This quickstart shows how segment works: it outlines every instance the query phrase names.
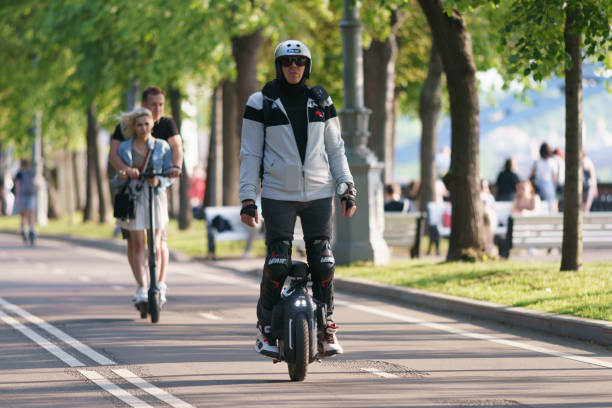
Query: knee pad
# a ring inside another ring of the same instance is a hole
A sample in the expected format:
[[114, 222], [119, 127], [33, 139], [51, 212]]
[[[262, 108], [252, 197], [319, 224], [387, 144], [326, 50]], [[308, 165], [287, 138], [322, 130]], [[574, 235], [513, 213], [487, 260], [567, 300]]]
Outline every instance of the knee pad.
[[328, 239], [315, 239], [308, 244], [306, 249], [308, 262], [312, 278], [314, 283], [320, 284], [321, 287], [325, 288], [329, 283], [333, 277], [335, 266], [335, 260], [331, 248], [330, 243]]
[[262, 308], [271, 311], [274, 305], [280, 301], [280, 294], [285, 280], [289, 273], [291, 266], [291, 242], [286, 240], [272, 242], [268, 245], [267, 254], [263, 270], [263, 274], [260, 289], [260, 303]]
[[276, 287], [281, 287], [291, 268], [291, 242], [287, 240], [279, 240], [269, 244], [267, 250], [267, 254], [264, 267], [264, 278], [265, 278], [273, 282]]

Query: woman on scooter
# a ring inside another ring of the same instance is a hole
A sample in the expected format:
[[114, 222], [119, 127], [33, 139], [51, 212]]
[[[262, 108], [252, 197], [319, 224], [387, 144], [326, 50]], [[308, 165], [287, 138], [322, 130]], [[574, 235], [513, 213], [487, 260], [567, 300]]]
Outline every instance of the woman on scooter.
[[[134, 219], [117, 220], [118, 225], [129, 231], [133, 244], [135, 266], [134, 275], [138, 288], [133, 297], [133, 301], [136, 305], [147, 301], [146, 276], [147, 276], [145, 246], [145, 232], [149, 227], [149, 186], [153, 187], [155, 206], [155, 236], [154, 240], [157, 258], [160, 253], [161, 234], [168, 223], [168, 213], [166, 189], [172, 184], [173, 179], [166, 177], [158, 177], [144, 179], [137, 177], [128, 180], [128, 175], [126, 169], [118, 172], [111, 184], [114, 187], [121, 187], [128, 181], [128, 187], [134, 199]], [[167, 173], [172, 166], [172, 155], [170, 147], [166, 141], [152, 137], [153, 120], [151, 111], [145, 108], [138, 108], [133, 111], [122, 115], [122, 126], [131, 137], [119, 144], [118, 154], [122, 161], [131, 168], [138, 169], [137, 175], [148, 171], [156, 173]], [[164, 282], [158, 282], [161, 305], [165, 304], [167, 287]], [[160, 265], [159, 258], [155, 264]]]

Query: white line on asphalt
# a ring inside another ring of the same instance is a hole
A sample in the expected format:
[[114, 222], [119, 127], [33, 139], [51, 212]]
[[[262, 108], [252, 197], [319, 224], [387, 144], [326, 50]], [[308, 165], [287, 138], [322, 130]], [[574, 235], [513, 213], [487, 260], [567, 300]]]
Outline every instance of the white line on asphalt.
[[200, 315], [200, 316], [210, 320], [223, 320], [222, 317], [219, 316], [212, 313], [209, 313], [203, 312], [198, 314]]
[[72, 356], [62, 350], [57, 346], [41, 336], [29, 328], [20, 323], [0, 310], [0, 319], [11, 326], [36, 343], [67, 364], [71, 367], [75, 367], [86, 366], [84, 364]]
[[375, 368], [360, 368], [360, 370], [372, 373], [381, 377], [388, 378], [396, 378], [399, 376], [379, 370]]
[[111, 286], [112, 289], [116, 291], [122, 291], [126, 288], [123, 286], [118, 285], [115, 285]]
[[138, 398], [128, 393], [128, 392], [111, 382], [96, 371], [84, 370], [79, 369], [79, 372], [88, 379], [96, 384], [103, 389], [130, 406], [134, 408], [145, 408], [147, 407], [152, 408], [152, 406]]
[[38, 317], [33, 315], [17, 306], [12, 304], [0, 297], [0, 306], [18, 315], [36, 325], [72, 347], [96, 362], [101, 365], [115, 365], [116, 363], [104, 356], [57, 328], [46, 322]]
[[335, 303], [366, 312], [406, 322], [417, 324], [434, 329], [463, 336], [509, 346], [553, 356], [608, 368], [612, 368], [612, 362], [609, 362], [595, 358], [585, 357], [569, 353], [561, 352], [547, 348], [512, 340], [501, 339], [492, 335], [469, 332], [456, 328], [445, 325], [430, 322], [417, 318], [373, 307], [362, 305], [347, 301], [342, 300], [337, 300]]
[[90, 282], [91, 280], [91, 278], [87, 276], [79, 276], [78, 280], [79, 279], [82, 282]]
[[193, 406], [182, 400], [157, 387], [137, 376], [129, 370], [125, 369], [113, 369], [112, 371], [136, 386], [162, 401], [175, 408], [194, 408]]

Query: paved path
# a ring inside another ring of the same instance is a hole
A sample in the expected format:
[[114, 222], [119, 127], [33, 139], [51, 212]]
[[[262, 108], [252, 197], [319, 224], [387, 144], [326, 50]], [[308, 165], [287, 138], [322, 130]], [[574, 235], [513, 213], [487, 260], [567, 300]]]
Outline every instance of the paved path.
[[243, 272], [232, 261], [212, 263], [174, 262], [170, 270], [168, 306], [162, 313], [159, 325], [140, 319], [128, 300], [135, 288], [124, 258], [116, 253], [43, 239], [37, 248], [24, 248], [15, 236], [0, 234], [0, 387], [1, 407], [143, 407], [271, 407], [323, 406], [340, 407], [612, 407], [612, 353], [596, 345], [474, 322], [394, 303], [339, 292], [336, 317], [341, 326], [340, 337], [347, 353], [311, 366], [305, 383], [289, 383], [285, 364], [273, 364], [252, 351], [255, 306], [258, 290], [258, 279]]

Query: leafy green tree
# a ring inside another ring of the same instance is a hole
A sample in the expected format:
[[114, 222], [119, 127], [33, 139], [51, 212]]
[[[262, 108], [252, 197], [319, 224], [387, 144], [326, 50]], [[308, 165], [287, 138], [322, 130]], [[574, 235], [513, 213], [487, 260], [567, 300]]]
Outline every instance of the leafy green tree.
[[564, 190], [564, 221], [561, 270], [582, 270], [582, 217], [581, 206], [583, 182], [582, 177], [582, 156], [583, 152], [582, 127], [582, 61], [586, 58], [604, 62], [612, 45], [612, 0], [570, 0], [562, 2], [550, 0], [535, 1], [521, 0], [506, 0], [509, 7], [505, 17], [506, 23], [502, 31], [503, 37], [501, 45], [509, 62], [507, 74], [510, 77], [532, 78], [539, 81], [553, 74], [565, 75], [566, 129], [565, 141], [566, 145], [566, 178]]

